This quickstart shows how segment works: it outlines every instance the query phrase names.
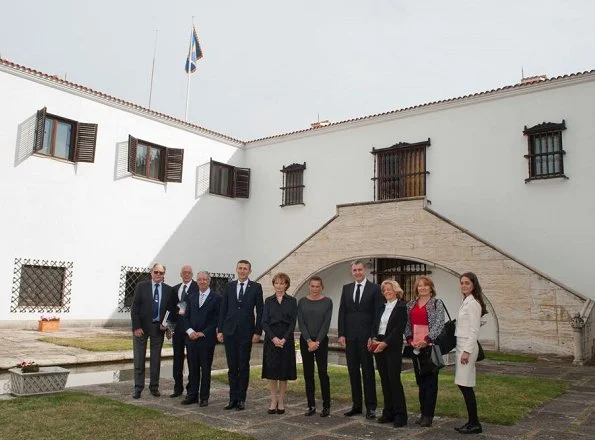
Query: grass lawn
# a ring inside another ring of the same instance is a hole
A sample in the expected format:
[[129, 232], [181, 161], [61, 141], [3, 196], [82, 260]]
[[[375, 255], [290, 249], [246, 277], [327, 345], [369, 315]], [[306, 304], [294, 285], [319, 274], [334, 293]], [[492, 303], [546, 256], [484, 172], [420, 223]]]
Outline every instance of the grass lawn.
[[[569, 387], [564, 381], [499, 375], [482, 375], [478, 374], [476, 392], [479, 414], [482, 421], [503, 425], [513, 425], [524, 417], [533, 409], [541, 406], [553, 398], [562, 394]], [[467, 417], [463, 398], [458, 388], [454, 383], [454, 372], [450, 369], [441, 371], [439, 378], [439, 390], [436, 415], [463, 418]], [[351, 397], [347, 367], [329, 366], [332, 399], [344, 402], [351, 402]], [[419, 411], [418, 390], [413, 372], [406, 372], [402, 376], [409, 413]], [[306, 406], [304, 384], [301, 365], [298, 365], [298, 380], [288, 382], [288, 393], [295, 396], [304, 396], [304, 407]], [[268, 389], [266, 380], [261, 379], [261, 367], [252, 367], [250, 375], [250, 388]], [[382, 393], [378, 374], [376, 374], [377, 392], [379, 402], [378, 409], [382, 409]], [[227, 382], [227, 374], [212, 376], [216, 380]], [[320, 388], [316, 377], [317, 399], [320, 399]]]
[[54, 337], [45, 337], [37, 339], [40, 341], [63, 346], [80, 348], [85, 350], [98, 352], [103, 351], [111, 351], [132, 350], [133, 348], [132, 336], [122, 336], [118, 337], [100, 337], [78, 338]]
[[177, 440], [188, 439], [221, 440], [237, 440], [249, 438], [238, 434], [216, 429], [188, 419], [183, 419], [164, 414], [156, 410], [140, 407], [82, 393], [66, 392], [57, 395], [20, 398], [0, 401], [0, 438], [14, 440], [28, 440], [33, 439], [58, 440], [91, 439], [95, 440], [112, 439], [150, 439]]
[[487, 359], [495, 361], [511, 362], [532, 363], [537, 361], [537, 356], [530, 355], [514, 354], [500, 352], [486, 351], [485, 354]]

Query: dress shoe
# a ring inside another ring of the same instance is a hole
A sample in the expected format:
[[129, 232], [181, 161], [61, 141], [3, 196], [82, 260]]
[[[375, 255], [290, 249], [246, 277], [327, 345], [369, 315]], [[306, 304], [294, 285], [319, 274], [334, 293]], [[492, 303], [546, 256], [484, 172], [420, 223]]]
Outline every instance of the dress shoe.
[[316, 408], [314, 407], [308, 407], [307, 411], [303, 414], [306, 416], [311, 416], [316, 413]]
[[201, 399], [199, 403], [199, 407], [207, 407], [208, 405], [208, 399]]
[[393, 418], [382, 415], [383, 416], [379, 417], [377, 421], [382, 424], [388, 423], [392, 423], [394, 420]]
[[133, 394], [133, 398], [135, 399], [139, 399], [141, 396], [141, 390], [134, 390]]
[[394, 421], [393, 425], [395, 428], [399, 428], [403, 427], [407, 425], [407, 421], [398, 420], [400, 421]]
[[433, 417], [425, 416], [423, 416], [421, 421], [420, 424], [421, 427], [431, 427], [432, 425]]
[[228, 404], [224, 408], [225, 410], [229, 410], [233, 409], [237, 407], [237, 402], [232, 400], [230, 400]]
[[323, 407], [323, 409], [321, 413], [320, 412], [320, 417], [328, 417], [330, 414], [330, 409], [326, 407]]
[[280, 415], [285, 413], [285, 409], [283, 408], [277, 408], [276, 411], [277, 414], [281, 414]]
[[196, 398], [186, 397], [186, 398], [182, 400], [181, 404], [184, 405], [188, 405], [197, 403], [198, 400]]
[[375, 410], [367, 410], [366, 413], [366, 419], [371, 420], [375, 419], [376, 417]]
[[161, 392], [160, 394], [159, 390], [151, 390], [150, 392], [152, 396], [156, 397], [160, 397], [161, 396]]
[[350, 417], [355, 415], [362, 414], [362, 409], [360, 408], [353, 408], [347, 412], [344, 413], [344, 416]]
[[277, 409], [276, 408], [272, 409], [269, 408], [267, 412], [270, 415], [275, 414], [277, 413]]
[[463, 425], [459, 427], [455, 427], [454, 429], [458, 432], [459, 432], [463, 429], [467, 428], [467, 427], [469, 424], [469, 422], [468, 422]]
[[482, 428], [480, 424], [468, 424], [468, 425], [459, 429], [458, 432], [462, 434], [477, 434], [482, 433]]
[[175, 398], [181, 396], [182, 394], [182, 392], [175, 391], [168, 397], [173, 398]]
[[241, 401], [238, 401], [236, 406], [236, 410], [241, 411], [241, 410], [245, 410], [245, 402], [240, 400]]

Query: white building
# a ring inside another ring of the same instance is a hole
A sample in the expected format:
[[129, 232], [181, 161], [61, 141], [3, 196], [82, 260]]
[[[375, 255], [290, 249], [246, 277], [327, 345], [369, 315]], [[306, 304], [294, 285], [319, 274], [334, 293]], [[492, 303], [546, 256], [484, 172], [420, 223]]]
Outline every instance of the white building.
[[595, 128], [590, 109], [595, 98], [595, 71], [534, 82], [247, 142], [238, 140], [0, 59], [0, 142], [5, 152], [3, 166], [5, 240], [0, 250], [1, 326], [32, 326], [42, 313], [58, 313], [66, 326], [128, 322], [127, 298], [136, 279], [154, 260], [168, 265], [167, 282], [177, 283], [179, 266], [186, 263], [215, 273], [222, 282], [241, 257], [252, 261], [254, 278], [260, 278], [267, 293], [271, 293], [270, 278], [277, 269], [291, 275], [291, 293], [303, 296], [308, 276], [322, 274], [328, 295], [335, 300], [335, 316], [341, 284], [350, 281], [349, 261], [357, 257], [365, 261], [376, 281], [393, 276], [410, 292], [416, 274], [429, 273], [453, 315], [459, 306], [458, 275], [472, 269], [482, 282], [491, 311], [481, 337], [501, 349], [572, 355], [574, 349], [571, 317], [578, 312], [587, 323], [581, 348], [589, 358], [593, 352], [593, 301], [595, 297], [587, 278], [595, 236], [590, 229], [595, 216], [593, 172]]

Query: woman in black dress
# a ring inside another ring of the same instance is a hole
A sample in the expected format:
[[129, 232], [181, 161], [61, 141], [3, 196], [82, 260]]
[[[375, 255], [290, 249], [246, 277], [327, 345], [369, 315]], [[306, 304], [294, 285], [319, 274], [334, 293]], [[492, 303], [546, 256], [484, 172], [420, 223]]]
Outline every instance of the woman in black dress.
[[262, 326], [265, 333], [263, 356], [262, 379], [269, 379], [269, 388], [271, 396], [268, 414], [281, 414], [285, 413], [284, 402], [288, 380], [297, 380], [294, 336], [297, 314], [297, 300], [285, 292], [290, 287], [290, 278], [284, 273], [277, 273], [273, 278], [272, 282], [276, 293], [265, 300], [263, 313]]

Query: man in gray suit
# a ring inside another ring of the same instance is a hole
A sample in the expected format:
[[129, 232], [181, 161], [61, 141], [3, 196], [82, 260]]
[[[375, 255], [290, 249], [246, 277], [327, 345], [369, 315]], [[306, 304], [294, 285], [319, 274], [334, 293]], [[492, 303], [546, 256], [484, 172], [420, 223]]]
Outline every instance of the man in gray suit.
[[149, 388], [152, 395], [156, 397], [160, 397], [159, 384], [161, 353], [166, 327], [161, 324], [171, 302], [172, 288], [163, 282], [166, 268], [161, 264], [156, 262], [151, 269], [151, 281], [144, 281], [136, 285], [131, 311], [133, 335], [133, 348], [135, 379], [133, 398], [138, 399], [145, 385], [145, 369], [147, 341], [150, 337], [150, 381]]

